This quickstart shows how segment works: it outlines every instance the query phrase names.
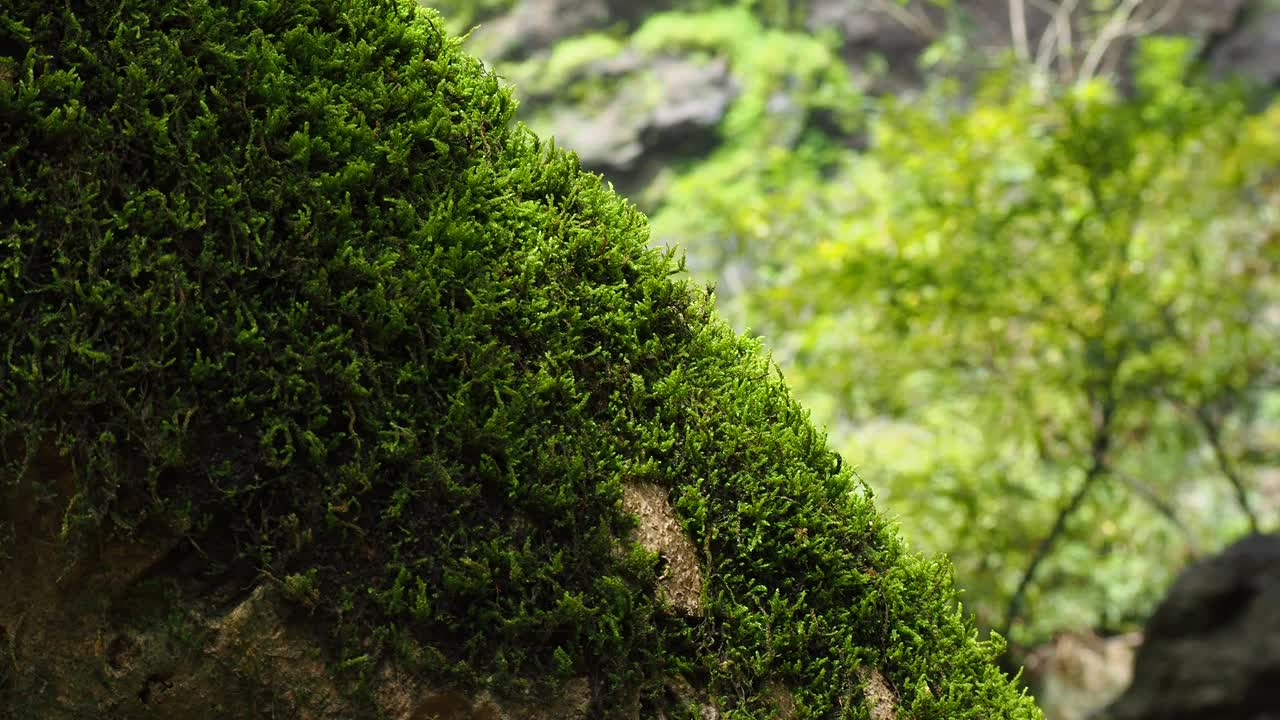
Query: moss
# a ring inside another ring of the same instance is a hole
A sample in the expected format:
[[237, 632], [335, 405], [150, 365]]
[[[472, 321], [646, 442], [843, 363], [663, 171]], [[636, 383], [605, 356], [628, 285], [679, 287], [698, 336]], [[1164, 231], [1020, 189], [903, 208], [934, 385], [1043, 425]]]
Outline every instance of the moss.
[[[859, 669], [878, 667], [899, 695], [905, 718], [1034, 718], [1039, 713], [991, 663], [1000, 644], [979, 642], [957, 603], [947, 564], [907, 554], [752, 342], [736, 336], [715, 316], [709, 296], [679, 278], [676, 259], [647, 247], [646, 219], [565, 154], [511, 121], [514, 104], [507, 90], [415, 3], [345, 0], [231, 2], [126, 0], [101, 11], [80, 3], [7, 5], [0, 13], [0, 66], [14, 68], [12, 86], [0, 86], [0, 307], [0, 432], [5, 488], [41, 448], [56, 448], [75, 463], [74, 501], [58, 507], [69, 549], [164, 520], [209, 550], [209, 571], [246, 562], [280, 579], [331, 635], [343, 668], [356, 672], [389, 653], [414, 657], [431, 676], [460, 686], [535, 689], [572, 675], [590, 676], [600, 717], [663, 704], [666, 679], [682, 673], [715, 697], [728, 718], [768, 717], [780, 686], [791, 689], [798, 717], [866, 717]], [[616, 549], [635, 524], [620, 503], [625, 483], [665, 486], [703, 564], [705, 615], [698, 621], [670, 615], [658, 598], [656, 558]], [[0, 527], [0, 555], [23, 552], [23, 537]], [[65, 497], [49, 486], [43, 504]]]

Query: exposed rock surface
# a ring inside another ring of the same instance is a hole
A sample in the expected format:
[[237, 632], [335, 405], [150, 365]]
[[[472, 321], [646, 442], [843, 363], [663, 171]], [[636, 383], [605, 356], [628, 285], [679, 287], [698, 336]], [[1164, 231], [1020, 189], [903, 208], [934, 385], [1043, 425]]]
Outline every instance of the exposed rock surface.
[[1144, 628], [1145, 639], [1136, 656], [1133, 683], [1098, 720], [1273, 720], [1280, 717], [1280, 535], [1250, 535], [1218, 555], [1198, 562], [1182, 573]]
[[[727, 114], [748, 70], [725, 65], [724, 57], [709, 65], [672, 57], [637, 53], [623, 42], [616, 60], [625, 60], [631, 77], [644, 80], [615, 83], [612, 90], [582, 98], [565, 86], [557, 93], [525, 95], [530, 110], [553, 118], [541, 124], [555, 128], [558, 142], [580, 154], [586, 167], [602, 173], [628, 192], [638, 194], [661, 169], [686, 159], [702, 157], [719, 143], [714, 131]], [[912, 91], [925, 79], [918, 62], [928, 47], [943, 36], [951, 17], [942, 4], [925, 0], [811, 0], [802, 26], [813, 32], [834, 32], [842, 58], [863, 89], [872, 93]], [[1204, 58], [1222, 75], [1240, 75], [1269, 85], [1280, 81], [1280, 10], [1261, 0], [1186, 0], [1166, 3], [1140, 2], [1130, 18], [1133, 24], [1163, 33], [1187, 35], [1203, 48]], [[499, 63], [547, 57], [561, 41], [587, 33], [608, 31], [621, 38], [657, 13], [690, 6], [676, 0], [627, 3], [605, 0], [518, 0], [509, 11], [481, 23], [472, 41], [480, 56]], [[1107, 33], [1089, 25], [1089, 3], [1022, 3], [1022, 15], [1029, 55], [1047, 57], [1047, 66], [1059, 72], [1085, 63], [1096, 38]], [[1015, 45], [1010, 0], [963, 0], [954, 4], [975, 57]], [[1098, 70], [1122, 70], [1133, 43], [1121, 32], [1119, 37], [1099, 43]], [[1060, 17], [1049, 11], [1051, 7], [1073, 6], [1076, 11]], [[1072, 60], [1058, 58], [1069, 34]], [[603, 63], [594, 64], [601, 77], [610, 76]], [[821, 125], [820, 114], [808, 120]]]
[[520, 60], [549, 47], [560, 40], [581, 33], [620, 25], [631, 29], [647, 15], [669, 9], [677, 4], [672, 0], [629, 2], [625, 0], [519, 0], [506, 12], [480, 24], [475, 38], [481, 51], [486, 57], [505, 60]]
[[13, 521], [22, 543], [14, 562], [0, 562], [5, 580], [0, 590], [0, 682], [24, 691], [0, 696], [0, 719], [47, 720], [190, 718], [194, 720], [233, 720], [272, 717], [324, 720], [376, 717], [396, 720], [585, 720], [591, 693], [585, 678], [570, 678], [558, 696], [526, 699], [500, 698], [490, 691], [465, 692], [431, 685], [393, 661], [377, 664], [367, 702], [352, 700], [352, 680], [334, 675], [335, 660], [326, 637], [277, 581], [232, 572], [213, 582], [197, 581], [195, 570], [203, 564], [199, 549], [161, 526], [141, 528], [136, 539], [105, 539], [93, 554], [73, 562], [59, 550], [57, 512], [37, 512], [31, 489], [55, 477], [71, 483], [70, 463], [51, 452], [43, 452], [20, 487], [5, 519]]
[[597, 169], [618, 180], [642, 174], [642, 166], [703, 153], [715, 144], [717, 127], [740, 89], [723, 58], [704, 61], [672, 56], [645, 58], [632, 51], [585, 68], [583, 74], [597, 73], [612, 80], [614, 89], [597, 104], [567, 105], [555, 102], [541, 124], [554, 129], [556, 136], [572, 146], [585, 166]]
[[645, 549], [659, 554], [662, 569], [659, 579], [663, 597], [673, 611], [692, 617], [701, 617], [703, 613], [700, 596], [703, 586], [702, 573], [696, 549], [684, 533], [669, 501], [667, 489], [651, 483], [633, 483], [624, 488], [623, 507], [637, 517], [639, 523], [634, 538]]
[[1280, 85], [1280, 10], [1272, 3], [1263, 3], [1252, 7], [1242, 6], [1236, 16], [1236, 23], [1214, 29], [1213, 42], [1208, 49], [1208, 59], [1219, 74], [1225, 75], [1238, 74], [1273, 87]]

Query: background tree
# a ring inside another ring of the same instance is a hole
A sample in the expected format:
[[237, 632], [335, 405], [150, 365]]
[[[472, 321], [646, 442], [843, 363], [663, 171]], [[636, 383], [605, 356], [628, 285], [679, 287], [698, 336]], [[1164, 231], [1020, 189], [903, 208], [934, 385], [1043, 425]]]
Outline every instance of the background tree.
[[763, 189], [740, 195], [743, 183], [719, 185], [712, 167], [688, 175], [654, 223], [664, 237], [689, 238], [691, 256], [739, 248], [746, 265], [717, 267], [733, 315], [767, 337], [793, 385], [825, 421], [920, 547], [951, 552], [969, 604], [987, 624], [1029, 641], [1065, 626], [1117, 627], [1144, 615], [1175, 568], [1199, 550], [1266, 522], [1252, 471], [1277, 459], [1264, 430], [1276, 424], [1277, 282], [1276, 110], [1252, 115], [1242, 88], [1207, 84], [1196, 76], [1188, 45], [1171, 39], [1144, 42], [1131, 94], [1102, 79], [1046, 88], [1019, 63], [985, 76], [972, 96], [945, 79], [916, 101], [879, 103], [867, 152], [818, 161], [780, 148], [763, 155], [750, 181]]

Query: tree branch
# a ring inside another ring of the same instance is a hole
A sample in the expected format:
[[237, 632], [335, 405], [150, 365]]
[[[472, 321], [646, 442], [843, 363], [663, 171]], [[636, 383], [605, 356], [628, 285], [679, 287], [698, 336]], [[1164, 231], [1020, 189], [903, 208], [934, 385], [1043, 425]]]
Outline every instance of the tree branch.
[[1228, 456], [1222, 441], [1221, 428], [1204, 406], [1199, 406], [1194, 409], [1194, 417], [1205, 435], [1212, 449], [1219, 471], [1227, 478], [1233, 489], [1239, 506], [1248, 519], [1251, 532], [1259, 533], [1259, 523], [1248, 499], [1244, 481], [1235, 465]]
[[902, 6], [892, 0], [878, 0], [877, 4], [881, 10], [904, 26], [926, 39], [933, 40], [939, 36], [939, 32], [925, 12], [918, 9], [911, 9]]
[[1145, 18], [1131, 25], [1127, 29], [1128, 34], [1135, 36], [1148, 34], [1160, 31], [1174, 19], [1184, 3], [1184, 0], [1169, 0], [1162, 3], [1157, 4], [1155, 9]]
[[1198, 541], [1191, 529], [1178, 517], [1177, 512], [1172, 504], [1162, 498], [1156, 490], [1138, 478], [1112, 470], [1112, 474], [1127, 484], [1135, 493], [1149, 504], [1183, 535], [1184, 540], [1193, 558], [1199, 557], [1201, 553]]
[[1080, 67], [1079, 79], [1087, 81], [1093, 77], [1107, 51], [1115, 41], [1126, 34], [1131, 26], [1131, 17], [1143, 0], [1124, 0], [1112, 14], [1094, 39]]
[[1050, 25], [1042, 34], [1038, 42], [1035, 62], [1040, 71], [1046, 73], [1051, 69], [1055, 49], [1059, 62], [1059, 73], [1062, 80], [1069, 83], [1073, 81], [1074, 69], [1073, 61], [1074, 47], [1072, 19], [1079, 0], [1064, 0], [1060, 4], [1049, 0], [1032, 0], [1037, 6], [1052, 17]]
[[1041, 564], [1052, 552], [1066, 529], [1068, 521], [1078, 510], [1094, 485], [1107, 471], [1106, 456], [1111, 442], [1110, 429], [1114, 408], [1112, 399], [1108, 396], [1098, 405], [1098, 420], [1096, 420], [1089, 464], [1083, 481], [1059, 512], [1048, 534], [1041, 540], [1008, 604], [1002, 626], [1001, 634], [1007, 637], [1014, 623], [1021, 614], [1026, 591], [1034, 580]]
[[1079, 77], [1084, 80], [1091, 79], [1098, 71], [1108, 51], [1114, 42], [1124, 37], [1135, 37], [1152, 33], [1161, 29], [1174, 19], [1181, 7], [1183, 0], [1171, 0], [1155, 4], [1153, 9], [1143, 17], [1134, 16], [1144, 0], [1125, 0], [1116, 9], [1095, 38], [1081, 66]]
[[[1157, 390], [1157, 394], [1183, 413], [1191, 417], [1205, 436], [1210, 446], [1218, 469], [1231, 485], [1238, 504], [1248, 521], [1251, 531], [1255, 533], [1259, 532], [1259, 522], [1249, 502], [1244, 480], [1229, 456], [1223, 443], [1219, 423], [1214, 420], [1205, 404], [1193, 406], [1186, 401], [1166, 391]], [[1165, 316], [1165, 322], [1178, 338], [1172, 318]]]
[[1031, 61], [1030, 47], [1026, 17], [1025, 0], [1008, 0], [1010, 28], [1012, 43], [1016, 55], [1020, 62], [1026, 63]]

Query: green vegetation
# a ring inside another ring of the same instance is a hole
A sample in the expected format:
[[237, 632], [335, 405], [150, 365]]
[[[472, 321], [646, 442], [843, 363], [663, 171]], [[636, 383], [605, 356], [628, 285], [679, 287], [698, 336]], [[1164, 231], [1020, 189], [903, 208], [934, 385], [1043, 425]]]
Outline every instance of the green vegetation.
[[511, 9], [516, 5], [515, 0], [436, 0], [430, 3], [419, 3], [437, 11], [447, 23], [447, 29], [452, 35], [464, 36], [480, 23]]
[[[992, 664], [1003, 642], [980, 640], [957, 602], [949, 563], [909, 554], [751, 340], [736, 336], [714, 313], [707, 293], [681, 278], [672, 254], [650, 249], [646, 220], [565, 154], [513, 122], [511, 95], [445, 32], [437, 16], [408, 2], [346, 0], [234, 3], [129, 0], [96, 10], [82, 4], [27, 3], [0, 11], [0, 382], [0, 504], [60, 514], [68, 549], [170, 524], [200, 548], [209, 574], [249, 572], [274, 582], [330, 634], [337, 672], [361, 679], [392, 655], [455, 687], [537, 693], [578, 675], [592, 679], [596, 715], [693, 716], [667, 696], [666, 682], [682, 674], [736, 720], [774, 716], [780, 687], [802, 717], [867, 718], [861, 672], [883, 673], [905, 718], [1038, 718], [1034, 705]], [[625, 486], [639, 481], [666, 487], [703, 566], [702, 617], [672, 614], [656, 592], [658, 558], [624, 541], [635, 522], [620, 506]], [[53, 450], [72, 460], [72, 487], [23, 479], [37, 453]], [[0, 513], [0, 562], [26, 551], [20, 518]], [[23, 688], [31, 703], [53, 688]]]
[[776, 145], [750, 155], [730, 147], [671, 184], [668, 204], [653, 218], [656, 237], [681, 240], [720, 284], [723, 311], [767, 339], [790, 384], [878, 493], [878, 500], [917, 548], [951, 553], [968, 606], [984, 624], [1030, 642], [1063, 628], [1121, 629], [1142, 618], [1186, 558], [1272, 520], [1260, 509], [1251, 471], [1277, 465], [1277, 377], [1280, 244], [1276, 235], [1280, 109], [1251, 112], [1245, 89], [1200, 79], [1183, 41], [1150, 39], [1141, 45], [1135, 87], [1124, 93], [1102, 79], [1057, 85], [1017, 62], [990, 73], [973, 89], [940, 78], [919, 98], [878, 102], [866, 152], [819, 152]]

